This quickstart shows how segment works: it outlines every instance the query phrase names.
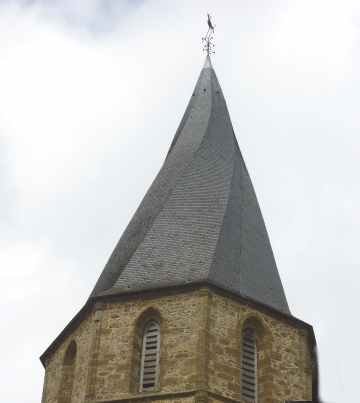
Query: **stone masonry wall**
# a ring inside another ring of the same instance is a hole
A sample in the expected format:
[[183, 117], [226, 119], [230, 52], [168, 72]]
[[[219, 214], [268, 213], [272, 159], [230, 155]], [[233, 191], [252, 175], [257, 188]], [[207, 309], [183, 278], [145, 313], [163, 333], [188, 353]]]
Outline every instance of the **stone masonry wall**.
[[42, 403], [59, 403], [61, 381], [63, 376], [63, 368], [65, 353], [72, 340], [76, 340], [77, 350], [75, 360], [73, 390], [71, 403], [81, 403], [85, 401], [85, 396], [86, 388], [85, 388], [89, 363], [90, 349], [90, 342], [92, 335], [92, 317], [85, 319], [78, 327], [71, 336], [66, 339], [50, 359], [46, 366], [45, 382]]
[[[63, 360], [67, 348], [74, 339], [77, 349], [71, 403], [126, 401], [131, 398], [138, 402], [209, 402], [240, 401], [240, 354], [241, 332], [245, 323], [253, 323], [257, 330], [258, 358], [258, 403], [283, 403], [285, 399], [306, 400], [311, 398], [311, 364], [306, 330], [258, 311], [220, 293], [203, 288], [186, 292], [149, 294], [139, 298], [100, 303], [64, 341], [47, 360], [43, 399], [42, 403], [58, 403], [60, 385], [64, 369]], [[136, 350], [141, 322], [155, 315], [160, 319], [161, 344], [159, 389], [143, 396], [139, 392], [136, 376], [138, 361]]]
[[208, 384], [210, 390], [231, 399], [240, 400], [240, 355], [241, 335], [244, 324], [251, 322], [257, 330], [258, 362], [258, 403], [282, 403], [286, 400], [311, 400], [311, 362], [308, 343], [308, 336], [305, 330], [271, 317], [252, 308], [243, 305], [229, 298], [211, 293], [210, 304], [209, 341]]
[[138, 394], [138, 385], [134, 386], [131, 378], [134, 361], [134, 341], [137, 337], [136, 332], [139, 317], [146, 321], [147, 313], [151, 315], [156, 311], [160, 318], [161, 343], [159, 391], [164, 392], [182, 391], [194, 389], [197, 382], [197, 354], [201, 323], [201, 314], [203, 307], [201, 292], [197, 291], [178, 295], [173, 295], [105, 303], [99, 306], [96, 312], [89, 315], [77, 329], [70, 335], [50, 358], [46, 370], [43, 403], [57, 403], [57, 399], [63, 370], [63, 359], [67, 346], [74, 339], [78, 346], [78, 353], [75, 368], [75, 381], [71, 403], [78, 403], [88, 401], [103, 401], [126, 398], [131, 394]]

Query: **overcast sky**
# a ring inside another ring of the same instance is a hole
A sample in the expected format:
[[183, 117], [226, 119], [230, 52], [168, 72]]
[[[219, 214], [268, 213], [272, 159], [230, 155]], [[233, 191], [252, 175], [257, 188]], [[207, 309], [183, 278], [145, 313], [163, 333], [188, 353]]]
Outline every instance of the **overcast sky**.
[[228, 1], [0, 0], [0, 230], [1, 332], [0, 355], [1, 401], [12, 403], [39, 403], [44, 373], [38, 357], [84, 304], [114, 246], [160, 167], [193, 89], [204, 59], [201, 49], [201, 37], [206, 31], [206, 11], [214, 13], [216, 28], [216, 52], [213, 63], [226, 98], [235, 131], [257, 193], [292, 313], [314, 326], [319, 346], [322, 394], [326, 402], [341, 403], [355, 401], [358, 394], [360, 324], [359, 320], [360, 272], [359, 242], [360, 168], [360, 4], [358, 0], [246, 0]]

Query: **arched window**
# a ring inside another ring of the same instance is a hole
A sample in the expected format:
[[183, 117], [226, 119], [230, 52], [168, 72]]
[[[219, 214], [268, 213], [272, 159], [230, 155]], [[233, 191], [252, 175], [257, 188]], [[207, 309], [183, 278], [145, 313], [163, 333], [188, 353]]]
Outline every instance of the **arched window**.
[[253, 402], [255, 403], [257, 400], [257, 353], [255, 333], [254, 329], [251, 327], [247, 327], [242, 331], [241, 350], [241, 398], [246, 401]]
[[63, 361], [62, 374], [61, 379], [58, 399], [58, 403], [71, 403], [71, 398], [73, 389], [74, 379], [75, 364], [77, 351], [77, 346], [74, 339], [68, 346], [65, 352]]
[[141, 392], [153, 390], [157, 387], [159, 376], [160, 345], [160, 328], [159, 323], [155, 320], [151, 320], [146, 323], [143, 334], [142, 345], [141, 361], [140, 382], [140, 390]]

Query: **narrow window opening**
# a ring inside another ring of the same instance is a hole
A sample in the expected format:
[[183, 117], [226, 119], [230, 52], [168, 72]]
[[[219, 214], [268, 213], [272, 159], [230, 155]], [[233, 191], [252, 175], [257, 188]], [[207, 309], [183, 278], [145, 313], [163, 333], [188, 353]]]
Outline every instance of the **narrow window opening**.
[[152, 320], [146, 324], [143, 335], [142, 347], [141, 362], [140, 385], [140, 391], [142, 392], [154, 390], [157, 387], [159, 375], [160, 342], [160, 327], [158, 321]]
[[256, 343], [255, 332], [253, 328], [245, 328], [242, 334], [241, 357], [241, 396], [243, 400], [253, 403], [256, 403], [257, 399], [257, 352]]

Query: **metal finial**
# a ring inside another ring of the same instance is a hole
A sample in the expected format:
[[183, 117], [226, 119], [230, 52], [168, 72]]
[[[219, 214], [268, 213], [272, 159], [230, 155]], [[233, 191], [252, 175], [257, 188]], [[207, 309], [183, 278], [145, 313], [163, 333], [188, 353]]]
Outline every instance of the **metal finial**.
[[214, 49], [215, 45], [213, 41], [214, 35], [214, 31], [215, 25], [213, 25], [210, 14], [207, 14], [207, 20], [208, 30], [206, 34], [202, 39], [203, 47], [203, 51], [205, 51], [206, 52], [208, 56], [215, 53]]

